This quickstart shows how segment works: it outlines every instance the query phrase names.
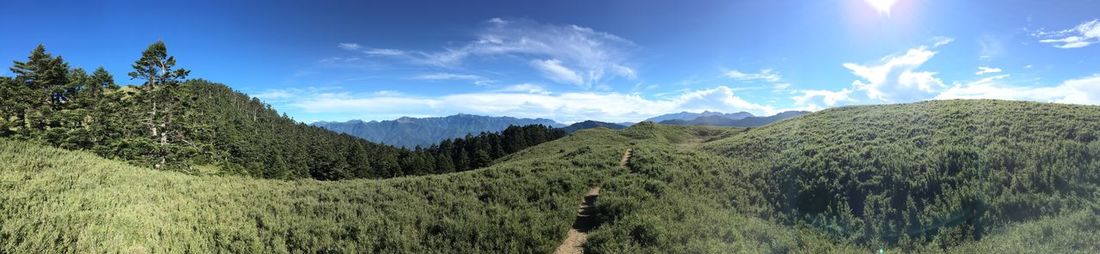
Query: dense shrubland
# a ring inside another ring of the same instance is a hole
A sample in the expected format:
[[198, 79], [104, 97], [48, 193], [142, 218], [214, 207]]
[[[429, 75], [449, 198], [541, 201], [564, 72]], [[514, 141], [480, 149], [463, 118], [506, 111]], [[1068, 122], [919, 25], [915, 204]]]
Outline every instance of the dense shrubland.
[[837, 108], [763, 128], [707, 145], [706, 150], [739, 159], [768, 185], [761, 186], [765, 196], [782, 215], [781, 219], [788, 222], [803, 222], [830, 234], [853, 242], [899, 244], [933, 242], [949, 247], [960, 241], [981, 239], [993, 229], [1014, 222], [1031, 220], [1046, 215], [1077, 211], [1097, 199], [1100, 173], [1100, 107], [1001, 101], [935, 101], [912, 104]]
[[173, 172], [154, 171], [100, 158], [86, 152], [73, 152], [16, 141], [0, 139], [0, 225], [0, 252], [33, 253], [73, 252], [314, 252], [421, 253], [442, 251], [460, 253], [545, 253], [554, 249], [572, 222], [578, 198], [617, 168], [625, 139], [607, 131], [591, 131], [526, 150], [525, 156], [482, 169], [449, 174], [373, 180], [318, 181], [310, 180], [268, 180], [231, 176], [196, 176]]
[[[636, 150], [629, 172], [613, 178], [605, 184], [598, 207], [607, 222], [592, 234], [589, 249], [601, 253], [640, 252], [864, 252], [881, 248], [898, 251], [966, 252], [1069, 250], [1092, 252], [1100, 250], [1100, 201], [1099, 144], [1096, 140], [1100, 107], [1001, 101], [940, 101], [901, 105], [867, 106], [833, 109], [716, 139], [697, 129], [657, 125], [639, 125], [621, 134], [642, 139], [632, 143]], [[675, 145], [692, 137], [704, 147]]]

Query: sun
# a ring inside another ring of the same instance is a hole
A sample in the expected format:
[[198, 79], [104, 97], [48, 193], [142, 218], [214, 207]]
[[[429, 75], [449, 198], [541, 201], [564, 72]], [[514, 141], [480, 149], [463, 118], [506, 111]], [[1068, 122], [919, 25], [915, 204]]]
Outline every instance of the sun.
[[892, 6], [896, 3], [897, 0], [863, 0], [867, 3], [873, 7], [878, 13], [883, 14], [889, 16], [891, 11]]

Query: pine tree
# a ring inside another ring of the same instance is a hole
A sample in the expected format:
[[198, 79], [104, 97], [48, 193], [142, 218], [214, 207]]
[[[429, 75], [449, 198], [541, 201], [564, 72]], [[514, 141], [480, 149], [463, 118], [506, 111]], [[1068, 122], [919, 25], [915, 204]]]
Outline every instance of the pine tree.
[[114, 90], [118, 89], [118, 87], [114, 82], [113, 76], [109, 73], [101, 66], [96, 69], [92, 74], [90, 78], [90, 84], [89, 91], [93, 97], [98, 98], [102, 96], [105, 91]]
[[60, 56], [54, 57], [47, 53], [44, 45], [39, 44], [31, 53], [26, 62], [15, 61], [13, 67], [9, 68], [16, 76], [16, 82], [27, 85], [32, 90], [37, 91], [43, 105], [57, 106], [65, 100], [64, 96], [60, 93], [65, 85], [68, 84], [68, 65]]
[[163, 41], [157, 41], [152, 44], [143, 52], [141, 57], [132, 66], [134, 70], [128, 74], [133, 79], [143, 79], [147, 81], [143, 84], [150, 90], [154, 89], [161, 85], [168, 85], [175, 84], [186, 78], [190, 71], [185, 69], [173, 69], [176, 63], [175, 58], [168, 55], [166, 46]]
[[143, 98], [143, 104], [149, 104], [151, 108], [145, 123], [148, 127], [150, 137], [156, 139], [159, 147], [157, 154], [160, 161], [154, 164], [155, 169], [165, 166], [167, 158], [166, 149], [170, 142], [169, 125], [173, 124], [173, 113], [176, 97], [174, 89], [157, 89], [165, 86], [170, 87], [185, 79], [190, 71], [183, 69], [173, 69], [176, 62], [174, 57], [168, 55], [166, 46], [163, 41], [157, 41], [149, 46], [132, 66], [134, 70], [128, 74], [133, 79], [144, 79], [143, 89], [148, 92]]

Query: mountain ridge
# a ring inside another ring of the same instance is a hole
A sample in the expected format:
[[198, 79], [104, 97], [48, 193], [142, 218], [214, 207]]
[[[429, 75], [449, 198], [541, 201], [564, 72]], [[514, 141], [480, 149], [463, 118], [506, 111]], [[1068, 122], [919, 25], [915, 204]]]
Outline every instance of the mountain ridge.
[[698, 113], [683, 111], [682, 112], [659, 115], [654, 117], [649, 118], [643, 121], [648, 121], [657, 123], [670, 120], [683, 120], [688, 121], [705, 116], [719, 116], [731, 119], [741, 119], [754, 116], [753, 114], [744, 111], [733, 113], [725, 113], [713, 111], [705, 111]]
[[322, 121], [311, 124], [334, 132], [347, 134], [374, 142], [408, 148], [412, 148], [417, 146], [426, 147], [447, 139], [459, 138], [484, 132], [498, 132], [510, 126], [541, 125], [552, 127], [562, 127], [566, 126], [552, 120], [543, 118], [519, 118], [507, 116], [486, 116], [460, 113], [454, 115], [439, 117], [402, 117], [392, 120], [373, 121], [352, 120], [341, 122]]
[[621, 124], [616, 123], [604, 122], [592, 120], [585, 120], [587, 121], [578, 122], [565, 127], [560, 128], [569, 133], [573, 133], [581, 130], [602, 127], [614, 130], [624, 129], [628, 127]]
[[660, 124], [690, 126], [715, 126], [738, 127], [757, 127], [792, 118], [812, 113], [808, 111], [785, 111], [769, 116], [765, 116], [759, 117], [755, 116], [751, 116], [738, 119], [728, 118], [721, 115], [716, 115], [702, 116], [689, 120], [667, 120], [659, 122]]

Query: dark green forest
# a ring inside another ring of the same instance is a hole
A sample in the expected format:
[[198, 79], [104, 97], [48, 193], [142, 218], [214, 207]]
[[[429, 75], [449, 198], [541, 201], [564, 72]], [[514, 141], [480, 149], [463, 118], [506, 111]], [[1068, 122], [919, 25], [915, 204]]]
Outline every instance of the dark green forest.
[[223, 85], [200, 79], [187, 80], [189, 71], [178, 67], [163, 42], [156, 42], [143, 52], [132, 66], [131, 79], [144, 82], [136, 86], [121, 86], [101, 67], [90, 73], [80, 68], [71, 68], [61, 56], [53, 56], [40, 44], [25, 61], [16, 61], [10, 69], [16, 76], [0, 78], [0, 137], [22, 140], [31, 140], [67, 149], [92, 151], [104, 157], [128, 161], [136, 165], [195, 174], [226, 174], [278, 179], [311, 178], [325, 180], [360, 178], [381, 178], [462, 171], [487, 166], [497, 159], [530, 146], [563, 137], [566, 133], [546, 126], [513, 126], [499, 133], [483, 133], [446, 141], [426, 148], [404, 149], [373, 143], [304, 124], [281, 115], [265, 103]]

